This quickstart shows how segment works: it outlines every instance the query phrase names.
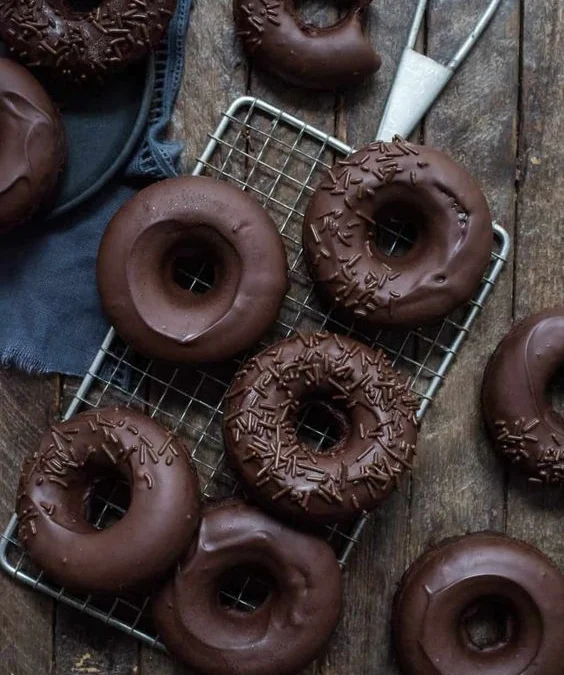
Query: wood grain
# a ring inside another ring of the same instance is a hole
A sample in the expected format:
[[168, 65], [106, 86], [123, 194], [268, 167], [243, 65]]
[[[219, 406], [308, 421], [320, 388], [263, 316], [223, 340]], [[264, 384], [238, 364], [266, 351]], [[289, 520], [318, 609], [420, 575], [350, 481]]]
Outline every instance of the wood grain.
[[[414, 471], [411, 504], [411, 522], [408, 546], [410, 563], [426, 550], [448, 537], [486, 529], [504, 531], [504, 473], [496, 461], [482, 430], [479, 400], [482, 372], [493, 346], [510, 322], [512, 275], [506, 271], [445, 382], [444, 386], [423, 425], [419, 464]], [[519, 14], [516, 3], [505, 3], [489, 30], [425, 121], [424, 138], [426, 143], [441, 148], [466, 167], [478, 181], [487, 197], [494, 217], [512, 234], [514, 229], [514, 168], [516, 156], [516, 129], [518, 82]], [[464, 37], [468, 35], [484, 6], [482, 1], [465, 2], [453, 17], [450, 2], [434, 2], [428, 20], [428, 52], [431, 57], [443, 61], [452, 56]]]
[[182, 139], [186, 144], [183, 160], [185, 170], [190, 171], [207, 141], [207, 135], [215, 128], [220, 115], [235, 98], [246, 93], [248, 74], [248, 65], [235, 34], [230, 0], [194, 0], [185, 61], [185, 70], [171, 129], [172, 137]]
[[[515, 254], [423, 425], [419, 457], [413, 477], [372, 518], [344, 574], [345, 611], [327, 654], [305, 672], [309, 675], [398, 675], [389, 638], [389, 616], [393, 591], [407, 565], [429, 546], [450, 535], [487, 528], [502, 530], [536, 544], [564, 568], [564, 554], [560, 534], [564, 505], [561, 491], [534, 488], [523, 479], [507, 475], [484, 435], [478, 403], [482, 372], [487, 358], [512, 321], [542, 308], [564, 302], [564, 279], [562, 259], [564, 190], [562, 137], [564, 130], [564, 71], [560, 65], [564, 44], [564, 9], [558, 0], [505, 0], [491, 27], [421, 127], [426, 142], [444, 149], [474, 174], [489, 199], [493, 215], [515, 238]], [[187, 142], [183, 163], [188, 172], [226, 106], [245, 92], [260, 96], [357, 146], [373, 139], [415, 5], [414, 0], [379, 0], [370, 7], [368, 29], [372, 42], [383, 57], [382, 70], [361, 88], [342, 94], [313, 94], [288, 87], [249, 65], [236, 38], [231, 17], [231, 0], [194, 0], [184, 79], [170, 134]], [[0, 662], [4, 673], [16, 675], [181, 675], [192, 673], [163, 654], [147, 649], [99, 623], [60, 606], [54, 615], [52, 602], [0, 575]], [[12, 510], [21, 457], [31, 451], [58, 405], [56, 381], [48, 379], [32, 379], [13, 373], [0, 373], [0, 514], [4, 523]], [[434, 58], [450, 57], [482, 12], [486, 0], [453, 0], [431, 0], [423, 43]], [[336, 4], [312, 0], [298, 3], [306, 16], [319, 24], [336, 17]]]
[[[508, 325], [511, 311], [510, 285], [512, 276], [506, 273], [457, 360], [423, 425], [419, 464], [414, 472], [411, 515], [410, 558], [443, 538], [478, 529], [502, 529], [504, 502], [503, 473], [499, 468], [481, 431], [479, 400], [482, 370], [499, 333]], [[493, 215], [512, 233], [514, 222], [514, 198], [513, 175], [516, 153], [516, 121], [518, 81], [519, 14], [515, 3], [505, 3], [489, 30], [425, 121], [424, 129], [425, 143], [442, 149], [465, 166], [476, 179], [487, 196]], [[451, 56], [476, 22], [483, 8], [482, 0], [472, 0], [461, 5], [453, 18], [450, 2], [434, 2], [428, 22], [428, 47], [430, 56], [443, 61]]]
[[[560, 62], [564, 41], [564, 9], [558, 0], [551, 0], [541, 3], [524, 0], [523, 59], [520, 140], [520, 166], [518, 204], [518, 227], [515, 256], [514, 316], [516, 321], [544, 308], [564, 304], [564, 266], [563, 261], [564, 223], [561, 214], [564, 203], [564, 151], [561, 140], [564, 132], [564, 74]], [[518, 476], [512, 476], [509, 485], [507, 512], [507, 527], [510, 534], [534, 543], [558, 564], [564, 568], [564, 550], [560, 534], [564, 510], [564, 499], [561, 489], [537, 487]]]
[[[0, 371], [0, 521], [3, 527], [8, 521], [14, 509], [21, 464], [24, 458], [34, 451], [45, 428], [49, 423], [57, 402], [57, 378], [33, 378], [13, 372]], [[42, 675], [50, 672], [52, 659], [52, 639], [53, 605], [52, 601], [17, 583], [0, 572], [0, 662], [2, 672], [11, 675]]]
[[[328, 664], [322, 672], [331, 675], [343, 673], [395, 673], [390, 645], [389, 622], [391, 603], [397, 582], [406, 566], [405, 544], [409, 531], [409, 506], [410, 484], [407, 478], [403, 483], [402, 489], [373, 514], [347, 566], [344, 576], [344, 593], [345, 601], [342, 621], [328, 651]], [[412, 0], [400, 0], [392, 4], [374, 3], [369, 11], [367, 29], [370, 41], [383, 58], [382, 68], [360, 87], [342, 93], [339, 100], [337, 123], [338, 136], [354, 147], [359, 148], [374, 140], [379, 122], [407, 36], [408, 26], [414, 9]], [[423, 35], [417, 45], [423, 48]]]

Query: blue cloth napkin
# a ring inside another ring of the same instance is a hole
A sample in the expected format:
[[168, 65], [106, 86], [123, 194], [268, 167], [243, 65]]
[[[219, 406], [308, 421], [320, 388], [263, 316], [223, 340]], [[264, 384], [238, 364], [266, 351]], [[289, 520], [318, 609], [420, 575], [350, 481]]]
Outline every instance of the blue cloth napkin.
[[0, 245], [0, 366], [12, 366], [30, 373], [44, 373], [57, 372], [72, 375], [84, 375], [109, 328], [102, 314], [95, 279], [95, 264], [100, 239], [110, 218], [135, 191], [126, 181], [125, 177], [159, 179], [177, 175], [177, 166], [182, 144], [165, 140], [165, 135], [182, 78], [186, 31], [189, 23], [191, 0], [178, 0], [176, 12], [172, 18], [166, 35], [156, 53], [156, 85], [147, 129], [124, 175], [117, 179], [81, 207], [47, 227], [29, 233], [26, 238], [8, 236]]

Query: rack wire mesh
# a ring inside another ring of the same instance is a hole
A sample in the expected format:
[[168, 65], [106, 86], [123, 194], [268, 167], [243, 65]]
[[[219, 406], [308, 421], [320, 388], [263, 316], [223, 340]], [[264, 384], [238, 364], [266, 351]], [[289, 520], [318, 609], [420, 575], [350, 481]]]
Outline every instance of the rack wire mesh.
[[[473, 300], [438, 324], [410, 330], [382, 330], [372, 337], [363, 336], [354, 326], [344, 325], [319, 305], [305, 267], [301, 242], [301, 226], [305, 207], [323, 170], [354, 150], [341, 141], [258, 99], [244, 96], [234, 102], [222, 118], [192, 173], [205, 174], [234, 183], [255, 196], [269, 211], [278, 225], [286, 245], [291, 283], [279, 319], [256, 350], [290, 335], [295, 330], [328, 330], [350, 335], [375, 347], [382, 347], [392, 358], [394, 366], [411, 377], [412, 389], [422, 397], [418, 415], [421, 419], [440, 386], [500, 274], [509, 252], [509, 236], [501, 227], [494, 225], [495, 245], [491, 263]], [[188, 441], [199, 475], [203, 494], [211, 500], [236, 495], [240, 487], [225, 463], [221, 432], [223, 400], [234, 373], [249, 354], [222, 364], [198, 369], [183, 369], [146, 359], [133, 352], [111, 329], [64, 415], [65, 420], [83, 408], [123, 403], [142, 410]], [[147, 597], [129, 595], [121, 597], [78, 596], [52, 583], [33, 565], [18, 540], [15, 514], [0, 539], [0, 564], [7, 573], [29, 586], [126, 632], [155, 647], [162, 647], [150, 621]], [[121, 482], [100, 480], [90, 504], [90, 520], [101, 529], [122, 516], [127, 507], [127, 495]], [[245, 576], [222, 586], [222, 602], [243, 610], [251, 610], [265, 593], [261, 578]], [[326, 537], [335, 548], [340, 564], [344, 566], [367, 520], [362, 518], [350, 528], [327, 527]], [[331, 442], [331, 425], [312, 408], [300, 419], [301, 433], [318, 449]], [[196, 268], [192, 264], [177, 271], [178, 283], [196, 292], [202, 292], [213, 283], [205, 263]], [[410, 244], [409, 232], [399, 224], [390, 223], [379, 231], [379, 246], [386, 246], [392, 256]]]

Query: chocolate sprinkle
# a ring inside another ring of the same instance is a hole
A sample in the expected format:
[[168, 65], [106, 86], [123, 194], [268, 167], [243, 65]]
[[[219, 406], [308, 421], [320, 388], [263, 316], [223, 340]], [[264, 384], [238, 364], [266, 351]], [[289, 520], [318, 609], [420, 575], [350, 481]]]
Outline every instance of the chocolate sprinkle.
[[[247, 486], [259, 501], [278, 514], [321, 522], [348, 519], [353, 511], [372, 509], [396, 487], [401, 474], [411, 467], [415, 450], [418, 398], [410, 392], [407, 382], [391, 368], [390, 362], [382, 351], [375, 352], [349, 338], [323, 332], [308, 334], [297, 332], [295, 336], [277, 344], [243, 365], [228, 396], [224, 420], [226, 450]], [[315, 401], [316, 392], [328, 391], [334, 392], [332, 400], [342, 400], [351, 412], [346, 415], [332, 406], [344, 431], [354, 419], [355, 433], [350, 433], [325, 452], [319, 453], [299, 440], [297, 433], [297, 416], [303, 396]], [[360, 507], [351, 507], [350, 492], [353, 488]], [[254, 397], [257, 387], [265, 392], [266, 400]], [[307, 499], [298, 495], [309, 494]], [[356, 485], [361, 480], [363, 487]]]

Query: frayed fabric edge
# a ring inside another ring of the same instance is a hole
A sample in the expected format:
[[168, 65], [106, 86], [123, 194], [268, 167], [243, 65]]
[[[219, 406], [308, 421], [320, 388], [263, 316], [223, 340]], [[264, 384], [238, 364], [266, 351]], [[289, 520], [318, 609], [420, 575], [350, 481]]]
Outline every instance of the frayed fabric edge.
[[10, 348], [5, 350], [0, 356], [0, 368], [5, 369], [14, 368], [29, 375], [41, 375], [56, 374], [75, 375], [80, 376], [80, 373], [69, 373], [50, 367], [41, 359], [32, 355], [31, 350]]

